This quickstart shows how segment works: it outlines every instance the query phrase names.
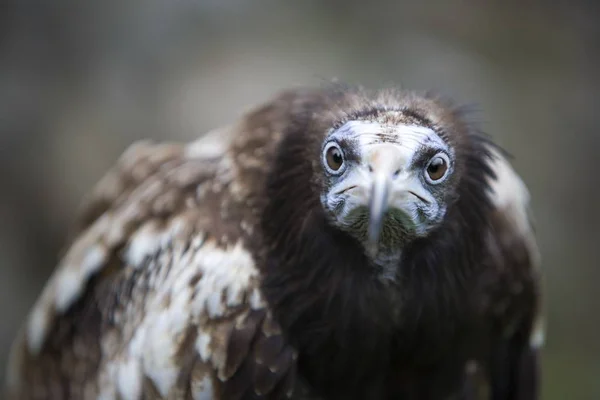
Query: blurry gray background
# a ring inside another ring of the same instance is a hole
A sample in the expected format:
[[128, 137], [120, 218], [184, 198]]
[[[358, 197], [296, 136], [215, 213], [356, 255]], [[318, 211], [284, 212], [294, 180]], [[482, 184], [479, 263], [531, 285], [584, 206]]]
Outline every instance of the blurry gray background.
[[375, 88], [393, 84], [412, 89], [433, 89], [482, 110], [473, 117], [517, 158], [513, 162], [531, 190], [546, 274], [549, 333], [544, 358], [544, 399], [600, 399], [600, 265], [598, 258], [600, 231], [600, 172], [596, 170], [600, 145], [600, 1], [580, 1], [360, 1], [126, 0], [82, 1], [4, 0], [0, 6], [0, 375], [12, 339], [55, 264], [69, 224], [81, 198], [132, 141], [142, 138], [189, 141], [230, 120], [283, 88], [305, 85], [319, 85], [334, 78]]

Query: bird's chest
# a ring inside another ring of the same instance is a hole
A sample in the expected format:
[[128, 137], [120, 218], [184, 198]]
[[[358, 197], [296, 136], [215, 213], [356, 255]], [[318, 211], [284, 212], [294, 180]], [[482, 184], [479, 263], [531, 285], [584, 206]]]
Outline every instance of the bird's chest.
[[[357, 335], [352, 345], [332, 351], [325, 357], [300, 369], [313, 379], [309, 379], [321, 393], [327, 393], [326, 399], [344, 398], [346, 400], [371, 398], [382, 399], [444, 399], [461, 392], [467, 364], [474, 350], [470, 347], [478, 333], [469, 323], [441, 318], [435, 321], [418, 315], [403, 315], [400, 307], [398, 318], [401, 323], [395, 331], [391, 333], [391, 339], [382, 335], [374, 341], [369, 351], [363, 345], [370, 340], [369, 335]], [[321, 375], [315, 378], [315, 364], [328, 367], [320, 371]], [[363, 371], [354, 379], [339, 379], [343, 377], [353, 376], [357, 371]], [[353, 357], [344, 352], [347, 348], [353, 349]], [[376, 345], [387, 342], [385, 346]], [[340, 393], [343, 397], [335, 397]], [[333, 375], [338, 379], [331, 379]]]
[[400, 365], [392, 370], [383, 387], [381, 399], [405, 399], [409, 400], [426, 399], [439, 400], [451, 398], [461, 393], [463, 389], [465, 374], [465, 363], [457, 359], [449, 359], [442, 363], [426, 367], [422, 367], [411, 365]]
[[380, 398], [424, 399], [445, 399], [460, 393], [463, 387], [468, 366], [472, 359], [481, 353], [481, 346], [485, 343], [483, 321], [475, 313], [470, 311], [471, 307], [468, 303], [468, 297], [455, 305], [441, 304], [441, 300], [432, 295], [430, 297], [422, 296], [419, 301], [407, 301], [399, 312], [399, 323], [390, 352], [391, 359], [383, 389], [384, 395]]

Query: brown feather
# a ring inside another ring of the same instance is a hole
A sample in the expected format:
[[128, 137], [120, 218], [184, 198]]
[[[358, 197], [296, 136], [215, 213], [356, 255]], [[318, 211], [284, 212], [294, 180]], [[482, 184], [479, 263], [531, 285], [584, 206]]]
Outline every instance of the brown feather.
[[[536, 374], [536, 353], [528, 343], [541, 313], [538, 263], [533, 233], [522, 208], [527, 201], [515, 197], [519, 192], [501, 189], [518, 181], [505, 164], [495, 162], [495, 146], [468, 123], [457, 107], [434, 96], [391, 90], [372, 93], [354, 88], [335, 86], [285, 92], [217, 134], [229, 138], [213, 152], [203, 140], [191, 145], [142, 143], [131, 147], [86, 198], [64, 256], [37, 303], [13, 349], [8, 382], [8, 399], [96, 398], [99, 394], [123, 398], [190, 398], [200, 393], [215, 399], [284, 399], [444, 398], [467, 391], [468, 366], [477, 365], [496, 399], [535, 399], [535, 385], [528, 384]], [[450, 182], [456, 193], [449, 201], [447, 215], [440, 228], [405, 248], [398, 269], [399, 281], [388, 285], [374, 278], [372, 267], [358, 240], [331, 225], [318, 199], [324, 184], [319, 161], [322, 141], [331, 130], [354, 118], [397, 124], [419, 124], [433, 129], [456, 150], [456, 173]]]

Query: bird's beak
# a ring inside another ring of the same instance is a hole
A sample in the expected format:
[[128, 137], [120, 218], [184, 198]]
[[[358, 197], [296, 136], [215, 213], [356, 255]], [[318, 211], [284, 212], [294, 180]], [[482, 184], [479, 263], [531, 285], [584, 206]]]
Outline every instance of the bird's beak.
[[368, 241], [370, 246], [375, 250], [379, 240], [384, 221], [384, 217], [389, 205], [389, 200], [392, 183], [392, 181], [396, 174], [403, 166], [405, 158], [397, 145], [381, 145], [370, 154], [369, 168], [372, 178], [372, 183], [369, 204], [370, 214], [368, 230]]
[[388, 201], [390, 185], [390, 178], [383, 173], [377, 172], [374, 177], [371, 190], [370, 205], [370, 214], [368, 230], [368, 239], [371, 246], [376, 246], [381, 232], [383, 222], [383, 218], [388, 207]]

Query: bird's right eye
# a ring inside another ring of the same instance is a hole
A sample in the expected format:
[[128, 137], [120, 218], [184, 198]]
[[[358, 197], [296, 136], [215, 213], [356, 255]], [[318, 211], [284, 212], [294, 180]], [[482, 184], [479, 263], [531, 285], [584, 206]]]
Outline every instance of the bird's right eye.
[[333, 143], [326, 147], [325, 154], [325, 160], [327, 168], [329, 169], [331, 173], [340, 173], [344, 164], [344, 156], [342, 150], [337, 144]]
[[449, 165], [449, 161], [447, 156], [443, 153], [439, 153], [430, 160], [426, 169], [426, 178], [430, 184], [436, 184], [440, 182], [447, 176]]

